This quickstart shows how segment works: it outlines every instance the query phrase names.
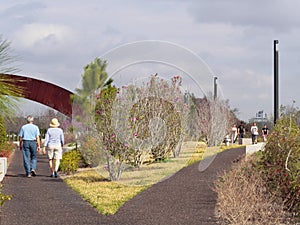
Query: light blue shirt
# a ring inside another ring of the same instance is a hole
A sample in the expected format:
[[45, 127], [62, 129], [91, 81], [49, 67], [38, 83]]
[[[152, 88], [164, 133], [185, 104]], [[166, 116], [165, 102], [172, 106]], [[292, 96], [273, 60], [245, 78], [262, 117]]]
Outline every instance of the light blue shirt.
[[54, 128], [49, 128], [46, 133], [45, 137], [44, 146], [54, 146], [61, 145], [61, 147], [64, 143], [64, 137], [63, 130], [61, 128], [53, 127]]
[[22, 126], [20, 132], [19, 131], [19, 136], [22, 137], [23, 140], [36, 140], [37, 136], [40, 136], [40, 132], [38, 126], [37, 126], [33, 124], [29, 123], [27, 124]]

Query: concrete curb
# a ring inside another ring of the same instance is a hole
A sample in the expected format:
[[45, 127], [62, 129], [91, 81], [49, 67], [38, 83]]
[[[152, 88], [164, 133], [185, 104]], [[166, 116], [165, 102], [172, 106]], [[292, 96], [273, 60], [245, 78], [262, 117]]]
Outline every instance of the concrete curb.
[[246, 155], [249, 155], [254, 153], [258, 151], [263, 151], [264, 149], [264, 147], [266, 143], [264, 142], [260, 142], [256, 144], [248, 145], [246, 147]]
[[6, 174], [7, 170], [7, 158], [5, 157], [0, 157], [0, 181], [1, 183]]

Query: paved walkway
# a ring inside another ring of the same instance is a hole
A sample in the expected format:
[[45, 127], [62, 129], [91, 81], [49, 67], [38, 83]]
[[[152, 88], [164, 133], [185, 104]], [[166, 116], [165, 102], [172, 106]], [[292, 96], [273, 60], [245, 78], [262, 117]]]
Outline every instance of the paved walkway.
[[115, 215], [109, 216], [101, 215], [60, 179], [50, 178], [49, 173], [48, 164], [46, 156], [39, 155], [38, 162], [37, 176], [32, 178], [25, 177], [23, 168], [21, 151], [17, 150], [9, 167], [6, 175], [3, 181], [3, 193], [12, 195], [12, 200], [5, 202], [1, 209], [0, 225], [46, 225], [50, 224], [73, 225], [97, 224], [104, 225], [171, 225], [194, 225], [217, 224], [217, 221], [214, 215], [216, 199], [216, 194], [213, 190], [213, 183], [221, 172], [229, 169], [233, 161], [245, 153], [245, 148], [239, 148], [226, 151], [219, 154], [208, 168], [204, 172], [199, 172], [197, 164], [184, 168], [168, 179], [154, 185], [123, 205]]

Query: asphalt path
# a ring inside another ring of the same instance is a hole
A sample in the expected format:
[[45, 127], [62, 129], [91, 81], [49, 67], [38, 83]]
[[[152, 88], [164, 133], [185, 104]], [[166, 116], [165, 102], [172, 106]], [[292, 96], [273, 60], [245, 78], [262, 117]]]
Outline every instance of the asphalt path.
[[199, 163], [194, 164], [179, 171], [169, 178], [162, 181], [154, 185], [127, 202], [120, 208], [116, 214], [109, 216], [103, 215], [99, 213], [59, 178], [50, 178], [47, 158], [43, 155], [38, 155], [37, 176], [30, 178], [25, 177], [23, 168], [21, 151], [16, 150], [8, 169], [7, 173], [3, 181], [3, 193], [11, 195], [13, 199], [5, 202], [1, 209], [0, 225], [46, 225], [50, 224], [71, 225], [99, 224], [118, 225], [193, 225], [218, 224], [215, 214], [215, 208], [217, 195], [214, 191], [214, 182], [224, 171], [228, 171], [234, 162], [245, 154], [245, 147], [241, 148], [228, 150], [218, 154], [209, 166], [203, 171], [199, 171]]

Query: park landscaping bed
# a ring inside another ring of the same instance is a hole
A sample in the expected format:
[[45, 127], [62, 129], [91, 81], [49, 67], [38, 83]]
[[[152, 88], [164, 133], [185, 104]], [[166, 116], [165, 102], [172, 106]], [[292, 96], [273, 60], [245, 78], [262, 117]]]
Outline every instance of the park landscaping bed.
[[175, 158], [170, 157], [170, 158], [164, 161], [147, 164], [138, 169], [137, 168], [129, 167], [124, 171], [120, 180], [118, 181], [108, 181], [107, 172], [103, 167], [91, 169], [80, 169], [74, 175], [62, 176], [67, 184], [82, 196], [82, 198], [86, 200], [98, 210], [101, 214], [114, 214], [126, 202], [147, 188], [156, 183], [171, 176], [184, 167], [200, 161], [205, 154], [206, 150], [216, 153], [230, 148], [241, 147], [240, 145], [225, 147], [215, 147], [207, 149], [205, 145], [194, 142], [183, 143], [183, 147], [179, 157]]

